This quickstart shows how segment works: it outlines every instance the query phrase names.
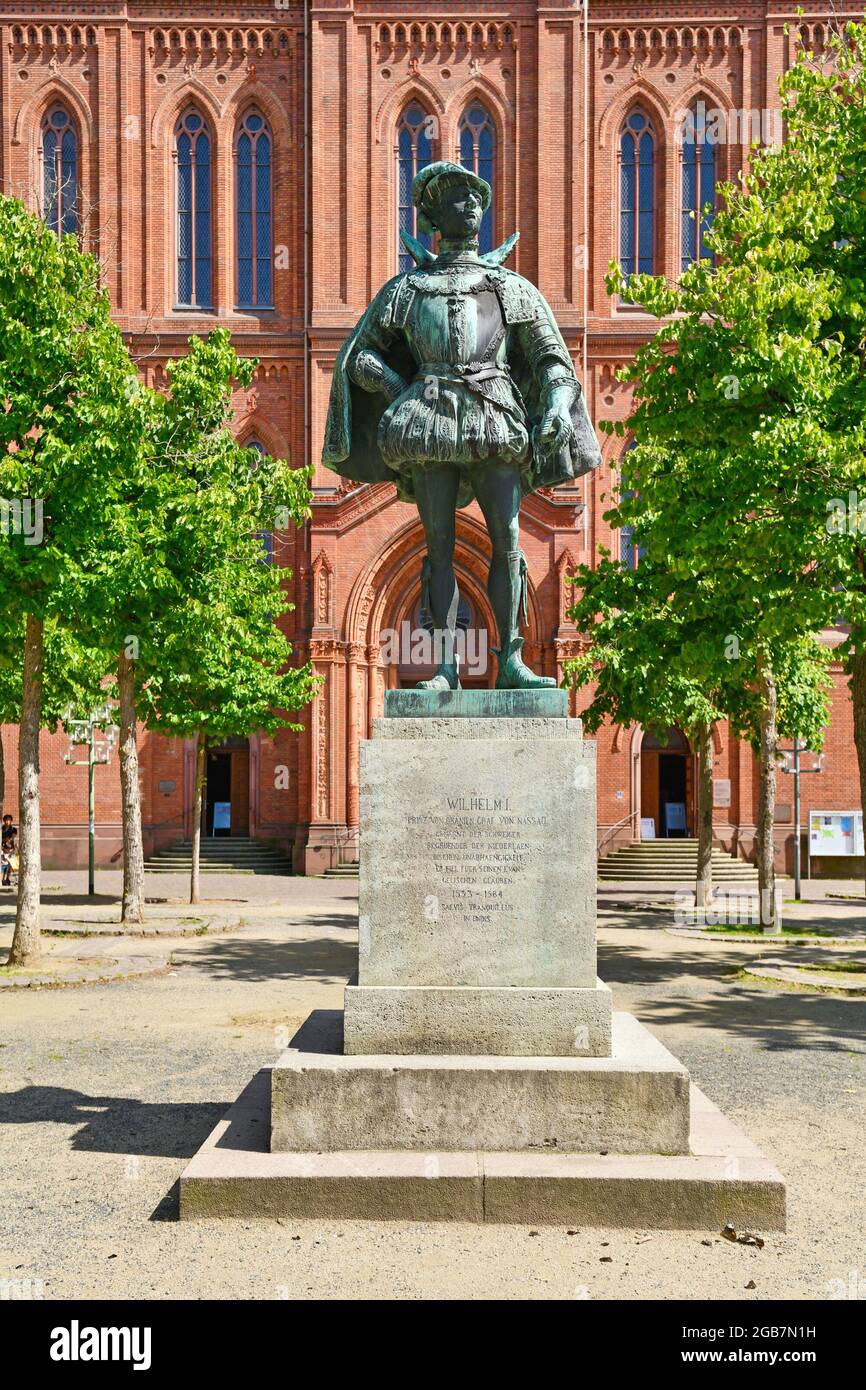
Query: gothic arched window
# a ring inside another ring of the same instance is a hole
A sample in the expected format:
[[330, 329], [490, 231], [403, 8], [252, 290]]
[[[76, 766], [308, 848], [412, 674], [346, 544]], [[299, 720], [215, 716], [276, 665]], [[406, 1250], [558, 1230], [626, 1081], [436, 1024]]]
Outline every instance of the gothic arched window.
[[78, 230], [78, 140], [76, 130], [68, 112], [63, 106], [55, 105], [47, 111], [42, 123], [42, 155], [43, 169], [42, 192], [43, 216], [46, 223], [58, 236], [67, 233], [75, 234]]
[[273, 301], [272, 282], [272, 139], [264, 118], [257, 110], [250, 110], [238, 126], [235, 148], [237, 182], [236, 189], [237, 225], [237, 300], [240, 307], [270, 307]]
[[194, 108], [184, 112], [175, 129], [177, 176], [177, 303], [184, 307], [212, 307], [212, 142], [205, 120]]
[[433, 148], [436, 125], [435, 118], [425, 111], [418, 102], [413, 101], [405, 109], [398, 123], [396, 150], [397, 175], [398, 247], [398, 267], [401, 272], [411, 269], [414, 262], [399, 240], [399, 231], [405, 231], [419, 239], [427, 247], [430, 243], [427, 234], [418, 235], [416, 213], [412, 200], [412, 182], [418, 172], [434, 160]]
[[654, 274], [655, 260], [655, 188], [654, 184], [655, 144], [651, 122], [641, 110], [634, 110], [626, 118], [620, 133], [620, 262], [626, 277], [637, 273]]
[[698, 260], [711, 258], [712, 254], [705, 241], [706, 234], [712, 224], [715, 206], [715, 145], [708, 140], [704, 105], [700, 101], [688, 114], [683, 125], [682, 140], [682, 161], [681, 256], [681, 269], [685, 270]]
[[[473, 102], [465, 111], [459, 126], [459, 158], [462, 165], [481, 177], [492, 186], [495, 179], [496, 133], [493, 122], [487, 111], [478, 102]], [[479, 250], [483, 253], [493, 249], [493, 210], [491, 205], [484, 214], [479, 233]]]

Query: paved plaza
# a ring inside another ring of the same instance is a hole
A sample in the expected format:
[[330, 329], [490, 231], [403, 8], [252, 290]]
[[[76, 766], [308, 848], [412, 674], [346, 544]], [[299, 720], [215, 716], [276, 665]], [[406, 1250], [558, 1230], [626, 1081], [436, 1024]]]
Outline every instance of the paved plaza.
[[[183, 879], [148, 877], [148, 895], [177, 901], [153, 905], [149, 928], [195, 917], [213, 924], [205, 935], [134, 937], [123, 943], [130, 955], [149, 958], [153, 971], [105, 984], [5, 990], [0, 1001], [0, 1181], [4, 1219], [0, 1247], [0, 1276], [56, 1297], [379, 1298], [825, 1298], [866, 1295], [866, 1256], [859, 1219], [866, 1171], [861, 1132], [866, 1086], [866, 1000], [762, 983], [741, 974], [744, 962], [767, 951], [763, 944], [683, 938], [671, 935], [673, 893], [604, 885], [599, 900], [599, 972], [613, 989], [614, 1007], [631, 1011], [689, 1068], [694, 1082], [752, 1138], [787, 1177], [788, 1234], [767, 1233], [765, 1246], [733, 1244], [716, 1232], [654, 1232], [552, 1227], [289, 1221], [177, 1222], [177, 1180], [186, 1163], [257, 1069], [275, 1059], [312, 1008], [337, 1008], [356, 959], [356, 897], [352, 881], [234, 875], [206, 879], [207, 902], [194, 910], [183, 904]], [[118, 874], [97, 875], [97, 905], [86, 903], [84, 875], [46, 873], [46, 923], [117, 918]], [[825, 895], [857, 890], [851, 883], [820, 885], [823, 897], [785, 912], [811, 924], [851, 933], [866, 926], [862, 904]], [[0, 901], [0, 949], [10, 944], [12, 895]]]

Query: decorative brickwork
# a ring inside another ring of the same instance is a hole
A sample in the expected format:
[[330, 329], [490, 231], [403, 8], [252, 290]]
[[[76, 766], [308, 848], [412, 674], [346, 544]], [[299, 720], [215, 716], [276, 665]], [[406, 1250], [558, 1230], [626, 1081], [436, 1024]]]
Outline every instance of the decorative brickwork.
[[[412, 102], [421, 108], [432, 157], [460, 158], [460, 125], [471, 103], [483, 107], [495, 138], [494, 238], [522, 232], [511, 266], [537, 283], [554, 309], [577, 365], [593, 418], [626, 419], [631, 400], [615, 373], [654, 328], [645, 315], [607, 298], [603, 278], [622, 234], [619, 161], [622, 124], [637, 109], [652, 128], [652, 252], [656, 270], [675, 277], [681, 262], [683, 190], [679, 133], [684, 113], [698, 103], [726, 114], [726, 137], [716, 150], [715, 179], [733, 179], [746, 162], [754, 130], [776, 107], [775, 84], [802, 42], [821, 50], [830, 23], [826, 10], [734, 0], [725, 7], [688, 0], [659, 5], [593, 0], [587, 17], [573, 0], [482, 0], [429, 6], [417, 0], [336, 0], [185, 4], [173, 11], [150, 0], [26, 4], [9, 0], [0, 15], [0, 182], [35, 208], [44, 200], [43, 121], [55, 107], [66, 111], [77, 142], [78, 207], [84, 241], [101, 256], [116, 315], [149, 384], [158, 388], [189, 335], [226, 324], [240, 352], [260, 359], [255, 383], [235, 399], [237, 436], [299, 463], [319, 457], [331, 368], [342, 340], [377, 288], [397, 270], [398, 123]], [[317, 872], [351, 851], [358, 819], [357, 751], [390, 686], [410, 677], [405, 664], [385, 664], [385, 636], [419, 616], [422, 537], [416, 514], [385, 484], [359, 489], [318, 466], [312, 521], [300, 531], [276, 531], [273, 557], [293, 572], [286, 629], [301, 660], [312, 660], [324, 683], [298, 734], [282, 733], [232, 753], [232, 826], [292, 848], [297, 869]], [[604, 468], [574, 488], [538, 493], [525, 501], [521, 530], [529, 567], [528, 660], [553, 676], [582, 643], [567, 616], [570, 573], [620, 541], [603, 519], [625, 441], [603, 437]], [[189, 111], [200, 117], [209, 136], [211, 304], [179, 309], [178, 125]], [[246, 308], [238, 256], [238, 131], [253, 112], [271, 136], [271, 180], [272, 302]], [[148, 850], [190, 831], [193, 765], [190, 747], [143, 733], [141, 773]], [[63, 738], [43, 737], [46, 860], [54, 864], [86, 862], [86, 785], [83, 771], [65, 766]], [[658, 812], [641, 805], [640, 730], [607, 730], [599, 735], [599, 821], [602, 831], [621, 823], [607, 847], [633, 834], [637, 817]], [[714, 814], [721, 844], [752, 852], [758, 782], [751, 752], [722, 729], [714, 753], [714, 776], [731, 787]], [[859, 799], [848, 695], [840, 673], [824, 773], [804, 780], [804, 806], [855, 808]], [[457, 568], [474, 624], [483, 631], [493, 623], [484, 589], [488, 539], [474, 504], [458, 517]], [[96, 771], [100, 862], [116, 859], [120, 848], [117, 765]], [[17, 776], [13, 729], [3, 730], [10, 810]], [[779, 864], [790, 862], [791, 828], [779, 823]]]

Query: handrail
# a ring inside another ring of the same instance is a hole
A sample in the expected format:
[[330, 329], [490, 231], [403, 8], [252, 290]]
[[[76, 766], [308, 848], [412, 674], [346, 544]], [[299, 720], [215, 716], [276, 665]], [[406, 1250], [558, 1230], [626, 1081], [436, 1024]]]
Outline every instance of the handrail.
[[630, 813], [617, 822], [607, 830], [602, 838], [597, 844], [597, 856], [600, 855], [601, 849], [620, 827], [634, 820], [640, 813], [636, 810]]
[[[359, 848], [359, 827], [349, 827], [342, 836], [335, 828], [334, 837], [334, 845], [337, 852], [337, 867], [343, 867], [348, 863], [357, 863]], [[354, 847], [355, 853], [352, 859], [347, 858], [350, 845]]]

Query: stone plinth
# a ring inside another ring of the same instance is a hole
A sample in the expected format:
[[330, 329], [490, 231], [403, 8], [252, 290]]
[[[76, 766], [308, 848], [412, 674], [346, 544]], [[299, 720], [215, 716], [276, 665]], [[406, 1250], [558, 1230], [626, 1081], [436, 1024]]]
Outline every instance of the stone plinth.
[[575, 1056], [608, 1057], [611, 1050], [611, 998], [609, 989], [599, 979], [594, 989], [391, 986], [346, 986], [344, 1049], [346, 1053], [449, 1054], [571, 1057]]
[[605, 1058], [485, 1056], [345, 1056], [329, 1019], [312, 1016], [298, 1038], [299, 1046], [283, 1053], [272, 1072], [271, 1151], [385, 1150], [591, 1152], [686, 1154], [689, 1148], [689, 1080], [687, 1070], [629, 1014], [615, 1014], [613, 1055]]
[[687, 1071], [635, 1018], [611, 1012], [611, 992], [596, 978], [594, 745], [584, 743], [579, 721], [567, 719], [564, 692], [388, 692], [386, 718], [374, 721], [374, 739], [362, 746], [359, 977], [347, 986], [344, 1013], [314, 1012], [271, 1072], [260, 1073], [181, 1175], [180, 1216], [250, 1216], [523, 1222], [659, 1228], [785, 1227], [785, 1181], [756, 1148], [690, 1084]]
[[595, 745], [583, 741], [580, 721], [567, 718], [564, 690], [456, 692], [389, 691], [386, 718], [374, 720], [374, 736], [361, 750], [361, 819], [363, 827], [359, 887], [359, 972], [346, 997], [346, 1051], [352, 1053], [604, 1056], [610, 1052], [610, 998], [596, 978], [595, 921]]

